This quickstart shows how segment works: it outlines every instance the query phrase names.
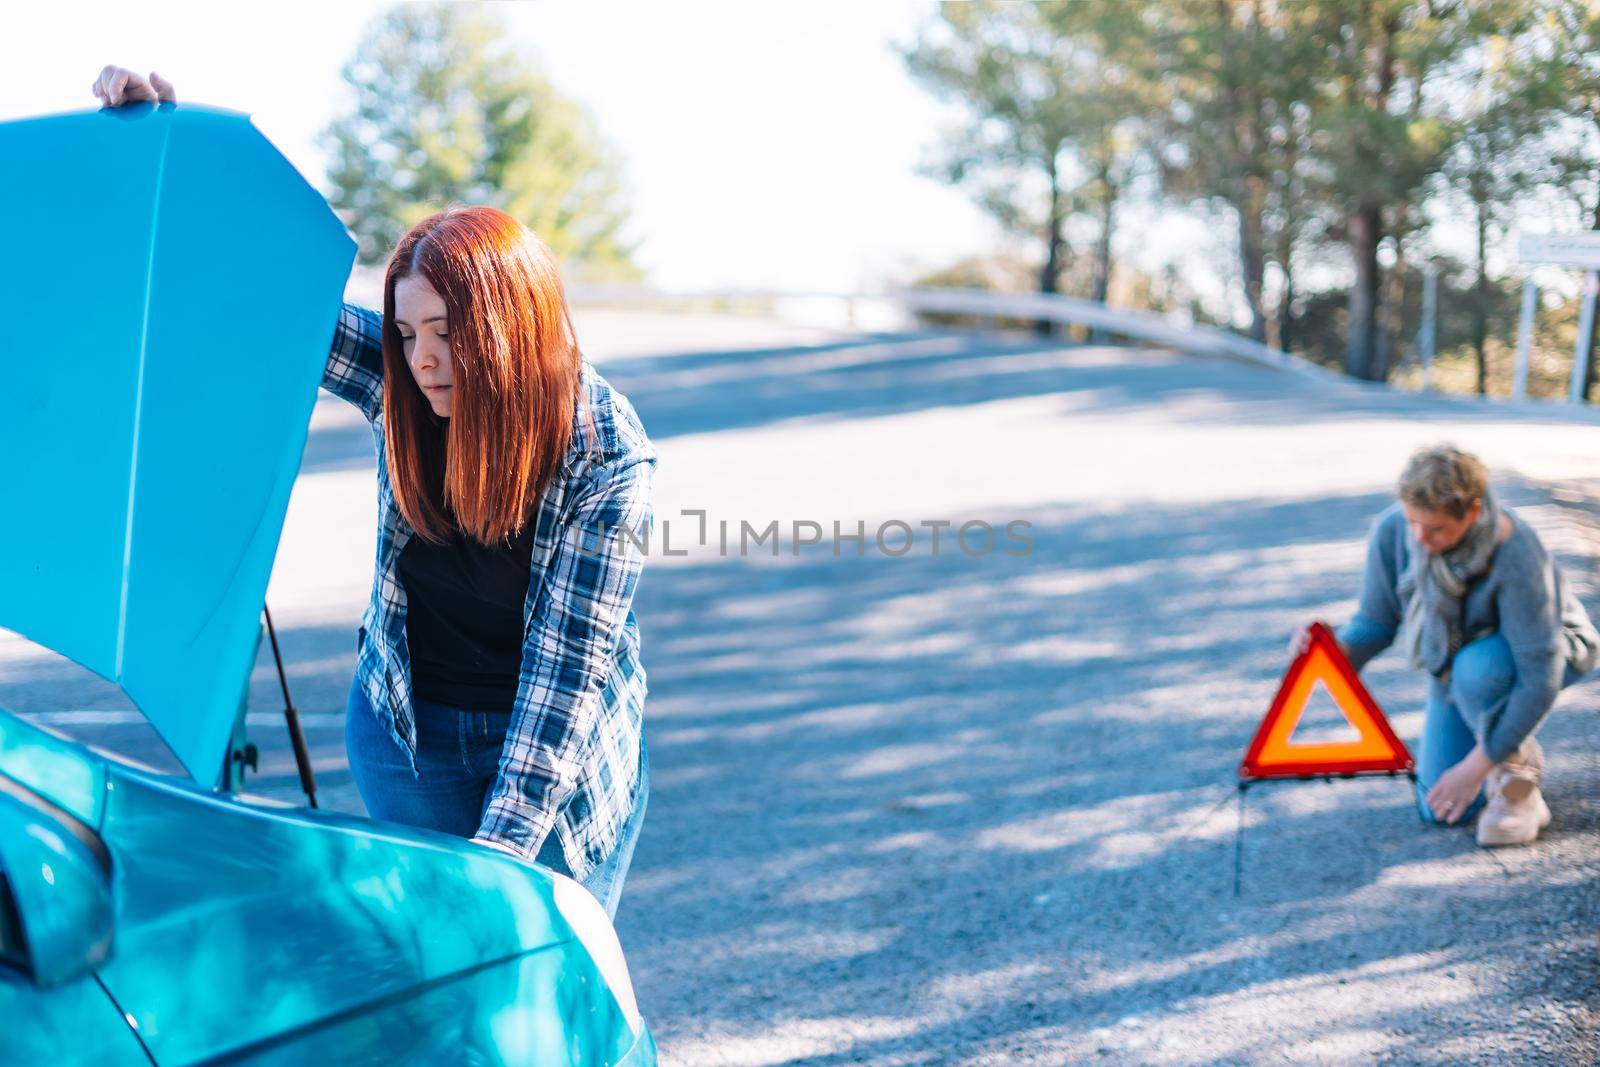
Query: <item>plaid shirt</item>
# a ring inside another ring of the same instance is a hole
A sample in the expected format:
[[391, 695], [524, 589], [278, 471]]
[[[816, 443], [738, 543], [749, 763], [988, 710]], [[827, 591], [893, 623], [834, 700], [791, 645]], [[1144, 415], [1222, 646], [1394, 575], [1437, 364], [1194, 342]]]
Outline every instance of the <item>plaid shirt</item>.
[[[503, 843], [531, 860], [554, 829], [569, 868], [580, 881], [612, 851], [637, 799], [647, 677], [639, 659], [639, 633], [631, 607], [653, 521], [651, 487], [657, 456], [631, 404], [583, 358], [580, 388], [593, 415], [593, 428], [575, 411], [572, 443], [537, 512], [530, 584], [525, 600], [523, 654], [519, 686], [497, 774], [478, 835]], [[376, 435], [379, 523], [374, 587], [362, 621], [356, 678], [391, 734], [406, 751], [416, 774], [416, 739], [406, 627], [406, 593], [396, 568], [400, 553], [413, 531], [395, 505], [385, 455], [379, 313], [344, 304], [321, 385], [362, 410]]]

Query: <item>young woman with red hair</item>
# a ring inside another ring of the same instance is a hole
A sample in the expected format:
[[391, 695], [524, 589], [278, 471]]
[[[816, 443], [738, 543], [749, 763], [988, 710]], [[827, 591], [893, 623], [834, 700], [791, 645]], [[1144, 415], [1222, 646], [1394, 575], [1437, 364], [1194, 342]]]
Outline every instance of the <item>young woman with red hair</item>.
[[[648, 798], [648, 759], [641, 720], [647, 687], [632, 604], [652, 524], [651, 487], [657, 455], [630, 403], [598, 374], [578, 347], [555, 261], [547, 247], [514, 217], [491, 207], [453, 207], [420, 221], [400, 241], [387, 264], [382, 314], [347, 304], [341, 310], [322, 385], [366, 414], [376, 439], [379, 522], [374, 586], [358, 637], [358, 664], [348, 696], [346, 740], [352, 774], [371, 816], [474, 838], [575, 877], [614, 915]], [[94, 85], [105, 104], [175, 98], [170, 83], [108, 66]]]

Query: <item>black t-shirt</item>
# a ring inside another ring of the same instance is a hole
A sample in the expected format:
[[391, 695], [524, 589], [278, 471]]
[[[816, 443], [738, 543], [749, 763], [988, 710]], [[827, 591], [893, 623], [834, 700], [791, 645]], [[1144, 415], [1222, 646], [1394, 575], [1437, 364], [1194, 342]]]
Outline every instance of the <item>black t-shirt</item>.
[[431, 544], [415, 534], [406, 542], [397, 566], [407, 597], [406, 630], [412, 667], [413, 695], [418, 698], [466, 710], [511, 712], [519, 686], [525, 618], [524, 605], [530, 579], [534, 521], [532, 517], [508, 544], [485, 546], [456, 531], [445, 544]]

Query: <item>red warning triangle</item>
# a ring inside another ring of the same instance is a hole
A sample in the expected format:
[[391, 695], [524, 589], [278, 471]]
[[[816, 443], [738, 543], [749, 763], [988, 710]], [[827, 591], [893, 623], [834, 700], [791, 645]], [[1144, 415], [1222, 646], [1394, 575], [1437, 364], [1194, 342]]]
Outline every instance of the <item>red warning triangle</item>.
[[[1413, 770], [1414, 760], [1340, 649], [1332, 633], [1322, 622], [1312, 624], [1307, 649], [1292, 663], [1238, 770], [1241, 779], [1407, 772]], [[1354, 741], [1295, 743], [1292, 739], [1309, 700], [1320, 683], [1359, 735]]]

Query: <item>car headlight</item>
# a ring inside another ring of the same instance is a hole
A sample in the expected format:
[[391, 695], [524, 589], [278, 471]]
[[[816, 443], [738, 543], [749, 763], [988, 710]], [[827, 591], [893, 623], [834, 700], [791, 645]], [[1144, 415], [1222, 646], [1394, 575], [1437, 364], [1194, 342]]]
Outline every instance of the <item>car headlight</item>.
[[629, 1023], [636, 1032], [643, 1026], [631, 980], [622, 949], [614, 928], [602, 905], [579, 883], [568, 877], [553, 871], [548, 871], [553, 881], [553, 897], [555, 905], [590, 954], [599, 972], [606, 982]]

